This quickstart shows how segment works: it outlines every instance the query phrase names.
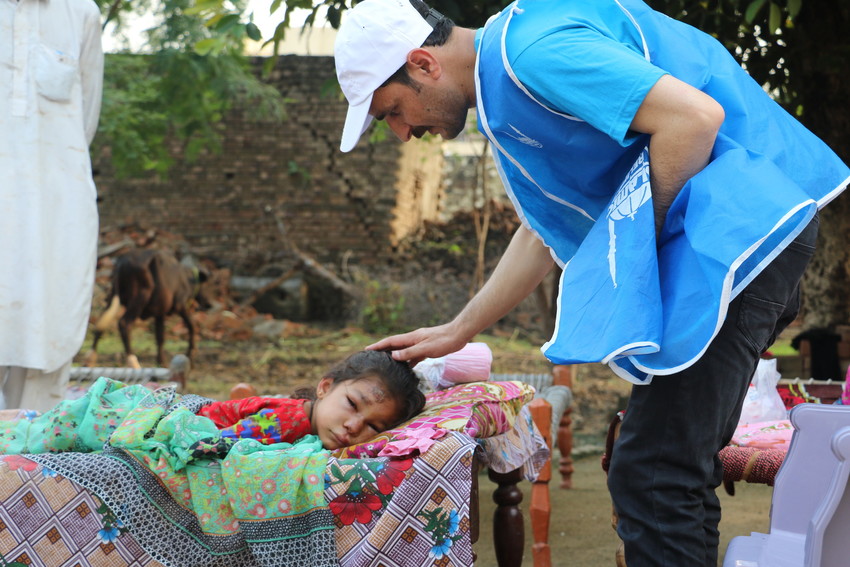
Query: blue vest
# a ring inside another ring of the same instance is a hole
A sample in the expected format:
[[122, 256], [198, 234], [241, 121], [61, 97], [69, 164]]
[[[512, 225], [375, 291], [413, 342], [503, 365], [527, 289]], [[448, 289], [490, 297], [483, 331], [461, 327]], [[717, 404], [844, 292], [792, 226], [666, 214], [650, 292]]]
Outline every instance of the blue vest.
[[653, 375], [673, 374], [690, 366], [701, 356], [722, 325], [730, 301], [803, 230], [819, 209], [840, 193], [850, 178], [850, 171], [828, 147], [770, 99], [718, 42], [700, 31], [653, 11], [639, 0], [621, 0], [617, 3], [638, 31], [647, 60], [677, 78], [709, 94], [723, 106], [726, 114], [708, 165], [685, 184], [669, 210], [660, 238], [656, 243], [649, 177], [648, 136], [633, 136], [622, 145], [578, 118], [559, 113], [538, 101], [516, 79], [503, 52], [507, 33], [535, 34], [550, 29], [559, 15], [537, 8], [531, 0], [519, 0], [489, 20], [479, 39], [476, 80], [479, 127], [492, 143], [499, 173], [522, 222], [548, 246], [557, 263], [563, 268], [555, 333], [541, 350], [556, 364], [604, 362], [623, 378], [636, 383], [648, 383]]

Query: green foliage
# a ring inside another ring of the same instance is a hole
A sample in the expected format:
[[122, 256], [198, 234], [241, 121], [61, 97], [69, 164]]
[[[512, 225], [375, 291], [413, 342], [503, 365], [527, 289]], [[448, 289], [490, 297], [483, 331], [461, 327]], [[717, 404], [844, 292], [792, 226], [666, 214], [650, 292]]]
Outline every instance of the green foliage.
[[112, 162], [118, 177], [137, 176], [152, 172], [164, 176], [174, 161], [174, 144], [182, 149], [183, 157], [191, 161], [203, 151], [219, 151], [223, 132], [219, 125], [226, 111], [237, 108], [245, 109], [250, 119], [284, 120], [284, 99], [276, 88], [261, 82], [243, 54], [242, 44], [247, 37], [259, 37], [259, 30], [253, 22], [241, 23], [237, 14], [224, 14], [205, 24], [189, 0], [164, 0], [154, 7], [145, 0], [136, 3], [118, 2], [103, 7], [108, 9], [107, 18], [118, 21], [130, 11], [141, 13], [155, 9], [159, 23], [146, 31], [146, 55], [106, 54], [103, 102], [98, 133], [93, 150], [97, 154], [105, 145], [110, 148]]
[[[109, 145], [118, 176], [136, 175], [152, 171], [164, 176], [174, 157], [169, 141], [180, 144], [189, 160], [203, 150], [218, 150], [223, 133], [218, 124], [226, 111], [243, 107], [254, 117], [285, 119], [282, 100], [277, 90], [261, 82], [248, 66], [242, 51], [245, 39], [260, 40], [260, 32], [245, 0], [98, 0], [108, 20], [117, 23], [119, 30], [128, 14], [157, 13], [158, 23], [147, 32], [147, 58], [133, 62], [124, 55], [107, 56], [104, 104], [97, 145]], [[648, 0], [654, 8], [697, 27], [719, 38], [755, 79], [798, 116], [802, 113], [794, 77], [790, 70], [788, 43], [797, 19], [812, 0], [792, 0]], [[276, 29], [263, 45], [271, 45], [275, 56], [290, 26], [294, 10], [306, 9], [305, 29], [317, 24], [320, 15], [334, 27], [338, 27], [343, 12], [358, 2], [354, 0], [273, 0], [269, 14], [279, 19]], [[480, 27], [488, 17], [510, 3], [506, 0], [431, 0], [430, 5], [463, 27]], [[374, 140], [384, 139], [388, 130], [376, 127], [371, 134]], [[266, 61], [267, 72], [274, 59]]]
[[119, 174], [126, 175], [138, 174], [148, 170], [164, 170], [172, 159], [164, 146], [164, 141], [168, 128], [168, 116], [158, 103], [160, 78], [151, 73], [149, 59], [143, 56], [119, 55], [107, 55], [105, 61], [103, 98], [98, 132], [93, 149], [96, 155], [104, 145], [110, 145], [113, 164]]
[[287, 164], [287, 168], [290, 175], [297, 176], [301, 178], [301, 184], [303, 188], [307, 188], [309, 184], [312, 177], [308, 169], [302, 167], [294, 160], [289, 160]]
[[[234, 2], [222, 0], [196, 0], [187, 13], [200, 17], [212, 34], [209, 38], [202, 40], [195, 47], [205, 53], [212, 52], [222, 49], [232, 42], [240, 44], [246, 37], [258, 41], [262, 39], [259, 28], [253, 23], [254, 12], [246, 13], [245, 2]], [[309, 11], [304, 24], [305, 29], [315, 24], [317, 15], [322, 8], [331, 5], [326, 17], [338, 27], [340, 11], [346, 8], [343, 1], [338, 8], [331, 3], [313, 4], [312, 0], [290, 0], [286, 2], [274, 0], [269, 8], [270, 14], [275, 14], [279, 19], [276, 29], [263, 45], [272, 45], [274, 57], [279, 54], [279, 46], [290, 27], [292, 14], [297, 9]]]
[[804, 0], [648, 0], [652, 7], [672, 17], [690, 24], [718, 38], [744, 66], [750, 75], [767, 89], [780, 103], [793, 110], [797, 96], [796, 78], [789, 70], [788, 65], [790, 33], [794, 28], [795, 22], [804, 6]]
[[466, 255], [470, 255], [474, 253], [474, 248], [471, 247], [466, 250], [457, 242], [447, 241], [423, 241], [421, 245], [425, 253], [429, 253], [435, 251], [442, 254], [456, 258], [460, 258]]
[[384, 284], [375, 280], [370, 280], [365, 283], [363, 306], [361, 312], [362, 326], [365, 332], [379, 334], [388, 334], [400, 331], [399, 322], [405, 306], [405, 299], [398, 284]]
[[222, 132], [218, 125], [227, 110], [235, 107], [246, 108], [250, 117], [281, 120], [284, 115], [282, 97], [276, 89], [259, 82], [242, 58], [228, 53], [202, 56], [194, 52], [167, 48], [150, 55], [108, 54], [105, 65], [103, 102], [99, 129], [94, 149], [96, 153], [104, 146], [110, 146], [112, 162], [119, 177], [136, 176], [151, 171], [164, 176], [174, 161], [174, 149], [168, 142], [179, 144], [186, 159], [193, 160], [204, 150], [219, 151]]

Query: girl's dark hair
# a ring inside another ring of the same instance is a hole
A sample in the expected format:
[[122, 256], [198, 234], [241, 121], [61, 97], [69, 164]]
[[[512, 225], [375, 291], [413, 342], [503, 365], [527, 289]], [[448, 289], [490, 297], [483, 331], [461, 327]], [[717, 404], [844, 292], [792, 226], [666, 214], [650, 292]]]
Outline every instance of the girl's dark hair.
[[[400, 412], [397, 420], [390, 428], [410, 419], [422, 411], [425, 404], [424, 394], [419, 390], [419, 378], [406, 362], [400, 362], [393, 359], [389, 352], [379, 351], [361, 351], [351, 355], [328, 370], [323, 377], [331, 378], [334, 385], [347, 381], [375, 377], [383, 384], [389, 396], [399, 405]], [[296, 398], [315, 400], [315, 389], [301, 388], [292, 395]]]

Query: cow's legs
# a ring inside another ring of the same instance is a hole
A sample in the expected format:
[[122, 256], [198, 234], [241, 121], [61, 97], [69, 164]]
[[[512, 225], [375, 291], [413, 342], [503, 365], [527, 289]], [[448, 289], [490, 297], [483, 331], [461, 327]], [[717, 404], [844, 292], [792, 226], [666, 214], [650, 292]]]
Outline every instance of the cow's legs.
[[126, 358], [126, 363], [128, 367], [136, 368], [140, 368], [140, 365], [136, 356], [132, 351], [130, 339], [131, 326], [135, 318], [130, 318], [125, 315], [118, 320], [118, 329], [124, 346]]
[[166, 367], [164, 350], [165, 326], [164, 324], [165, 318], [164, 316], [156, 316], [154, 319], [154, 325], [157, 354], [157, 362], [160, 367]]
[[89, 367], [96, 367], [97, 359], [97, 346], [106, 329], [115, 324], [116, 320], [120, 318], [123, 308], [118, 297], [113, 288], [110, 292], [110, 297], [108, 301], [108, 307], [97, 320], [94, 326], [92, 346], [89, 352], [86, 356], [85, 365]]
[[136, 293], [132, 294], [125, 311], [118, 321], [118, 326], [120, 334], [125, 350], [127, 366], [135, 368], [141, 368], [138, 359], [132, 350], [130, 336], [132, 325], [136, 320], [140, 318], [145, 307], [150, 300], [153, 286], [139, 288]]
[[93, 340], [92, 345], [89, 351], [86, 356], [84, 363], [85, 367], [92, 367], [96, 366], [97, 360], [97, 345], [100, 339], [104, 332], [97, 330], [93, 330]]
[[196, 328], [192, 319], [190, 311], [187, 309], [182, 309], [179, 313], [188, 331], [188, 343], [186, 355], [191, 361], [195, 353], [195, 345], [194, 340]]

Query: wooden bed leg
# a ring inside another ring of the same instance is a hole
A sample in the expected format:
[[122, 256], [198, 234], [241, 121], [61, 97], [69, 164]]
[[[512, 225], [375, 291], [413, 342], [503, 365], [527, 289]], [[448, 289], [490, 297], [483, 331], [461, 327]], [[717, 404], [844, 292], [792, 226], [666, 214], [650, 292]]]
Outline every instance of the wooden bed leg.
[[498, 473], [489, 468], [488, 477], [498, 485], [493, 495], [494, 501], [497, 505], [494, 515], [493, 532], [495, 553], [498, 567], [521, 567], [524, 551], [524, 527], [522, 514], [519, 505], [523, 497], [522, 493], [516, 484], [522, 479], [521, 470], [517, 469], [507, 473]]
[[[551, 552], [549, 542], [549, 532], [551, 512], [551, 505], [549, 489], [549, 482], [551, 478], [551, 471], [552, 459], [550, 458], [542, 468], [537, 479], [532, 485], [530, 509], [530, 515], [533, 537], [532, 555], [534, 567], [551, 567]], [[548, 402], [541, 398], [535, 398], [529, 405], [531, 416], [541, 433], [547, 445], [551, 451], [552, 443], [551, 435], [552, 407]]]
[[469, 513], [470, 527], [470, 539], [473, 546], [473, 565], [477, 560], [477, 555], [474, 550], [474, 545], [478, 542], [480, 535], [480, 507], [479, 484], [479, 474], [481, 466], [481, 462], [475, 451], [473, 457], [471, 475], [471, 487]]
[[[559, 487], [563, 489], [568, 489], [572, 488], [572, 475], [574, 471], [573, 462], [571, 455], [573, 444], [573, 436], [571, 427], [572, 421], [571, 417], [572, 407], [568, 407], [564, 413], [559, 424], [557, 436], [557, 442], [560, 454], [559, 469], [562, 479]], [[572, 391], [575, 366], [569, 365], [555, 365], [553, 368], [553, 384], [568, 386]]]

